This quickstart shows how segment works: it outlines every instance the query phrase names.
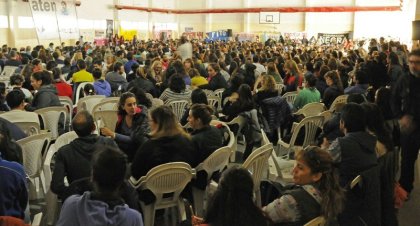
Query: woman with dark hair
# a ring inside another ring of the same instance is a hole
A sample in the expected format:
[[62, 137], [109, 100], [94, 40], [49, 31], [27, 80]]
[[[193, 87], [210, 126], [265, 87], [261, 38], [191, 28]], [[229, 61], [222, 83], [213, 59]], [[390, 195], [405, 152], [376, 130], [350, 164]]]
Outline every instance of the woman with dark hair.
[[93, 85], [91, 84], [86, 84], [83, 88], [83, 95], [84, 93], [83, 97], [89, 96], [96, 95], [96, 92]]
[[191, 58], [186, 58], [188, 59], [185, 59], [183, 63], [186, 74], [188, 74], [191, 69], [195, 68], [194, 63]]
[[385, 125], [385, 121], [381, 111], [379, 107], [375, 104], [371, 103], [362, 103], [361, 105], [365, 111], [367, 118], [367, 128], [369, 132], [377, 137], [376, 151], [378, 158], [382, 156], [388, 152], [393, 151], [394, 148], [390, 132], [386, 129]]
[[208, 78], [206, 79], [210, 82], [208, 84], [199, 86], [199, 88], [204, 89], [214, 90], [222, 88], [227, 88], [227, 86], [228, 86], [226, 81], [220, 73], [220, 68], [218, 64], [216, 63], [212, 63], [208, 65], [207, 69], [208, 73]]
[[[57, 226], [70, 226], [87, 225], [96, 226], [108, 224], [118, 226], [142, 226], [143, 222], [141, 214], [136, 210], [132, 209], [127, 205], [131, 200], [125, 200], [128, 196], [123, 192], [130, 189], [126, 189], [125, 176], [127, 169], [127, 156], [119, 150], [107, 146], [103, 146], [96, 149], [92, 156], [91, 170], [90, 180], [94, 191], [86, 191], [81, 195], [74, 195], [67, 198], [63, 204]], [[96, 217], [91, 217], [92, 214]]]
[[387, 69], [387, 73], [390, 80], [390, 86], [393, 87], [394, 87], [397, 82], [398, 78], [404, 75], [404, 71], [402, 66], [400, 65], [400, 61], [398, 55], [394, 52], [390, 52], [390, 53], [387, 58], [387, 64], [388, 62]]
[[126, 153], [130, 162], [132, 161], [136, 151], [141, 145], [145, 143], [147, 139], [146, 136], [150, 130], [148, 123], [147, 112], [147, 108], [144, 106], [137, 106], [136, 96], [130, 92], [126, 92], [121, 95], [118, 105], [118, 120], [116, 125], [115, 132], [106, 127], [100, 128], [101, 134], [105, 136], [109, 136], [113, 138], [123, 152]]
[[23, 164], [23, 160], [22, 151], [21, 147], [14, 141], [11, 135], [9, 128], [8, 128], [6, 123], [2, 121], [0, 121], [0, 155], [4, 160], [17, 162], [21, 164]]
[[328, 86], [324, 92], [324, 95], [322, 101], [328, 109], [336, 98], [337, 97], [344, 94], [342, 83], [340, 78], [337, 72], [335, 71], [330, 71], [326, 73], [324, 77]]
[[4, 82], [0, 82], [0, 111], [8, 111], [11, 109], [7, 106], [6, 99], [6, 84]]
[[[194, 90], [193, 89], [191, 96], [191, 104], [203, 104], [208, 105], [207, 95], [206, 94], [202, 89], [198, 88]], [[185, 125], [188, 121], [189, 113], [190, 109], [188, 106], [185, 110], [184, 114], [179, 122], [183, 125]]]
[[295, 166], [292, 171], [294, 183], [297, 186], [287, 191], [283, 195], [262, 209], [271, 219], [275, 223], [288, 223], [292, 225], [303, 225], [314, 218], [322, 215], [326, 220], [328, 225], [333, 224], [336, 220], [337, 215], [343, 210], [344, 204], [344, 191], [339, 184], [338, 171], [334, 164], [330, 153], [315, 146], [310, 146], [298, 152], [297, 153]]
[[189, 111], [188, 121], [193, 131], [191, 134], [193, 143], [196, 151], [195, 154], [195, 162], [197, 165], [202, 162], [216, 150], [222, 146], [223, 141], [221, 132], [217, 128], [210, 125], [212, 119], [212, 115], [213, 111], [211, 107], [205, 104], [193, 104]]
[[129, 90], [134, 87], [140, 88], [144, 90], [144, 92], [152, 94], [152, 96], [156, 97], [159, 95], [159, 91], [158, 90], [154, 84], [153, 81], [148, 78], [146, 72], [144, 71], [144, 67], [139, 67], [136, 71], [136, 78], [130, 82], [129, 83], [127, 87], [128, 91]]
[[246, 84], [243, 84], [239, 87], [237, 95], [234, 95], [230, 96], [228, 101], [224, 107], [223, 108], [223, 113], [226, 117], [225, 119], [226, 121], [230, 121], [236, 117], [241, 113], [247, 111], [249, 111], [255, 108], [254, 101], [253, 101], [251, 88]]
[[190, 136], [186, 133], [176, 119], [176, 117], [171, 108], [165, 105], [157, 108], [152, 111], [149, 116], [149, 123], [151, 131], [150, 135], [150, 139], [145, 142], [136, 152], [131, 168], [132, 176], [138, 179], [142, 176], [146, 175], [149, 170], [156, 166], [170, 162], [186, 162], [195, 168], [193, 155], [194, 151]]
[[149, 110], [152, 106], [152, 101], [148, 98], [147, 97], [145, 92], [140, 88], [136, 86], [135, 86], [128, 90], [128, 91], [134, 94], [136, 98], [137, 102], [138, 105], [142, 105], [147, 107]]
[[183, 79], [181, 74], [175, 74], [170, 77], [169, 84], [169, 88], [165, 89], [164, 91], [159, 98], [160, 99], [166, 103], [171, 101], [182, 100], [189, 100], [189, 99], [191, 95], [191, 90], [187, 89], [186, 90], [186, 85], [184, 80]]
[[52, 70], [54, 82], [54, 86], [56, 87], [58, 96], [66, 96], [70, 98], [71, 100], [73, 93], [73, 91], [71, 86], [61, 79], [61, 70], [58, 68], [53, 68]]
[[267, 67], [267, 75], [269, 75], [273, 76], [276, 82], [276, 83], [280, 83], [283, 84], [283, 80], [282, 77], [281, 77], [276, 65], [274, 62], [268, 62]]
[[223, 173], [216, 192], [209, 200], [207, 206], [207, 210], [204, 219], [206, 223], [212, 226], [228, 226], [232, 225], [243, 226], [264, 226], [269, 225], [269, 219], [266, 218], [260, 208], [255, 205], [253, 198], [253, 181], [250, 172], [244, 168], [236, 167], [231, 167]]
[[52, 76], [49, 72], [44, 70], [45, 71], [36, 72], [32, 74], [31, 79], [31, 86], [38, 92], [34, 96], [32, 103], [25, 106], [25, 110], [30, 111], [34, 111], [42, 108], [54, 106], [62, 106], [59, 100], [57, 91], [56, 87], [52, 83]]

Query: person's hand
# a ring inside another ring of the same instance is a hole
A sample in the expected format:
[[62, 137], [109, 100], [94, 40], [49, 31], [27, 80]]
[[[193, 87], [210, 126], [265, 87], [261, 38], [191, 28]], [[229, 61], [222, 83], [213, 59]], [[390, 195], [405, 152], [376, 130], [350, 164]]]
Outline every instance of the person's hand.
[[324, 150], [329, 148], [330, 144], [326, 137], [323, 138], [323, 143], [321, 144], [321, 148], [324, 149]]
[[239, 97], [238, 93], [235, 92], [233, 93], [232, 94], [228, 99], [231, 103], [232, 101], [232, 103], [237, 101]]
[[100, 131], [102, 135], [107, 136], [114, 138], [115, 138], [115, 133], [108, 128], [107, 127], [104, 127], [100, 128]]
[[414, 121], [413, 120], [413, 116], [411, 115], [405, 115], [401, 117], [399, 121], [400, 127], [400, 129], [401, 133], [405, 133], [408, 134], [415, 130], [416, 129], [416, 125]]

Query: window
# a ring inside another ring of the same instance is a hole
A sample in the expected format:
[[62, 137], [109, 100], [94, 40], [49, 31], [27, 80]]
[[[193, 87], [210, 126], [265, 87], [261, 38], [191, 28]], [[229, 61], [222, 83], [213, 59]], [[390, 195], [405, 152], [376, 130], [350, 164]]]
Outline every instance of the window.
[[7, 16], [1, 15], [0, 16], [0, 28], [8, 28], [8, 20]]
[[33, 19], [32, 17], [27, 17], [19, 16], [18, 19], [18, 28], [26, 28], [24, 29], [34, 28], [34, 24]]

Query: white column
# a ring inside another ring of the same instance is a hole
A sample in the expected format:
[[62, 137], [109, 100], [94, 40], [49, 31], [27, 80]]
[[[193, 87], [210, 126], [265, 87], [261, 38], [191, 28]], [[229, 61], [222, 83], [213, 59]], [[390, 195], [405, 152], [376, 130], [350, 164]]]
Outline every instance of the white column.
[[[210, 14], [210, 13], [205, 15], [205, 24], [206, 24], [205, 28], [205, 32], [209, 32], [212, 31], [212, 26], [213, 18], [212, 20], [213, 14]], [[213, 0], [206, 0], [206, 7], [207, 9], [211, 9], [213, 4]]]

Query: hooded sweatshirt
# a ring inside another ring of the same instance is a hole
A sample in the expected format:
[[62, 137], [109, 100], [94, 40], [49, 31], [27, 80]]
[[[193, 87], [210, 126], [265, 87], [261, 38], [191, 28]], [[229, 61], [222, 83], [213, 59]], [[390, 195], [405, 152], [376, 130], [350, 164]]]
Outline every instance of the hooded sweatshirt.
[[70, 197], [64, 202], [60, 215], [60, 217], [56, 225], [59, 226], [76, 226], [80, 225], [99, 226], [143, 226], [143, 221], [140, 213], [130, 208], [125, 204], [117, 205], [112, 208], [106, 203], [102, 201], [91, 199], [91, 192], [85, 192], [82, 196], [78, 195], [74, 195]]
[[77, 138], [73, 141], [59, 149], [57, 153], [55, 165], [51, 183], [51, 190], [61, 198], [64, 199], [75, 193], [72, 189], [64, 184], [64, 178], [66, 175], [69, 184], [76, 180], [88, 177], [91, 175], [91, 158], [96, 145], [104, 145], [119, 148], [112, 139], [99, 136], [92, 134], [92, 135]]
[[59, 100], [57, 91], [55, 86], [51, 84], [47, 85], [41, 86], [37, 93], [35, 94], [31, 105], [29, 105], [29, 104], [25, 106], [25, 110], [30, 111], [35, 111], [35, 110], [47, 107], [57, 106], [61, 106], [61, 104]]
[[111, 96], [111, 88], [110, 83], [104, 80], [100, 79], [101, 80], [96, 80], [93, 85], [96, 93], [98, 95], [105, 95], [107, 97]]
[[368, 133], [363, 131], [364, 132], [352, 132], [348, 133], [343, 137], [336, 138], [337, 139], [341, 153], [340, 157], [338, 159], [339, 164], [340, 180], [340, 185], [345, 186], [358, 175], [362, 172], [368, 169], [377, 164], [377, 159], [375, 150], [376, 142], [377, 141], [376, 137]]

